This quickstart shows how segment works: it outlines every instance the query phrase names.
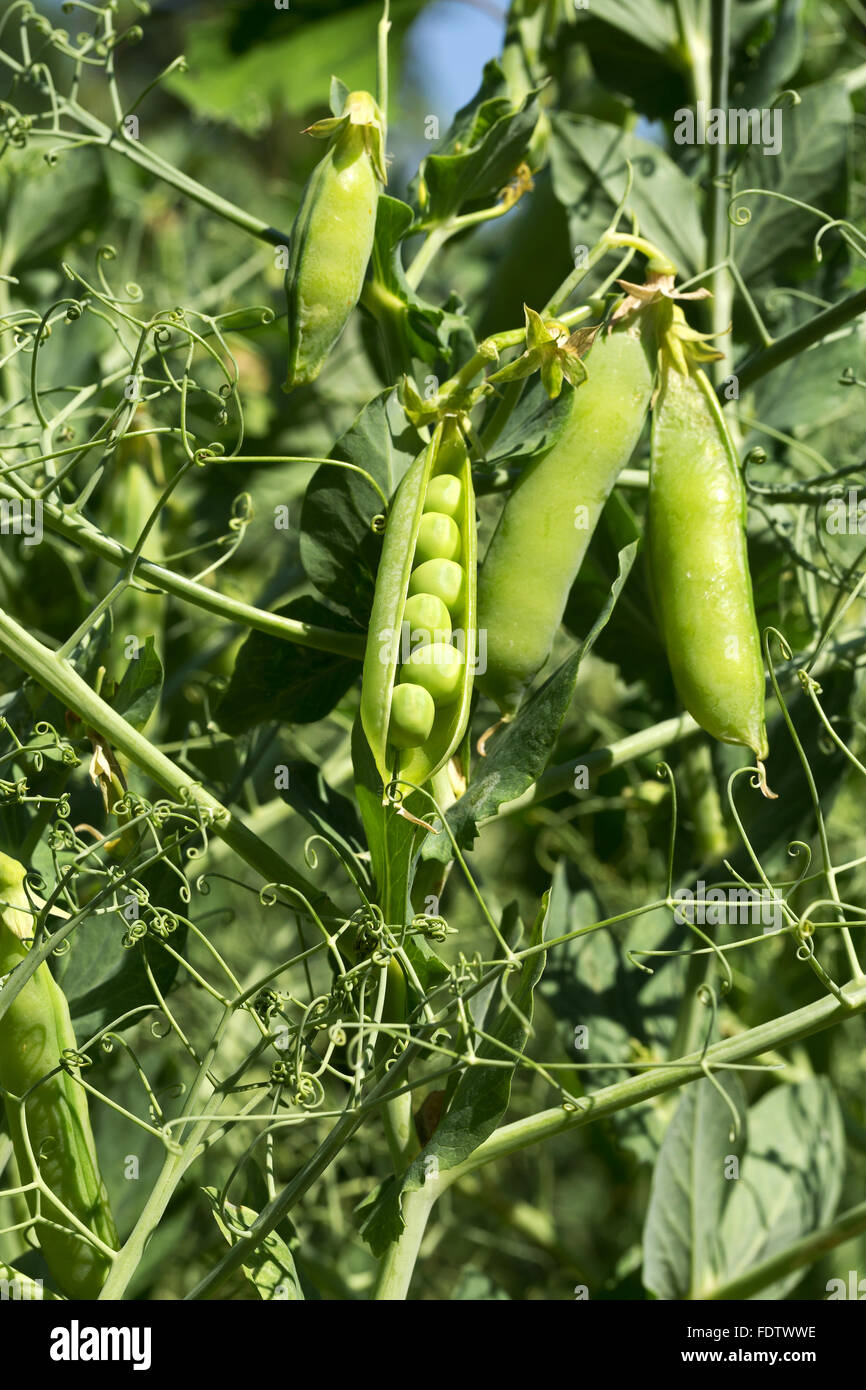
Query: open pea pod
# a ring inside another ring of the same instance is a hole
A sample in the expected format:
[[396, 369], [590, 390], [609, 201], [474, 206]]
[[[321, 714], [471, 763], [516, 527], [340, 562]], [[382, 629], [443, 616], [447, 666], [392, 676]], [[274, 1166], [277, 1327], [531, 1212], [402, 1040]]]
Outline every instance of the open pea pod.
[[[388, 518], [370, 622], [362, 681], [361, 722], [384, 786], [395, 778], [422, 786], [449, 760], [462, 738], [469, 716], [477, 646], [476, 591], [477, 549], [474, 494], [468, 453], [455, 420], [438, 423], [430, 442], [405, 475], [395, 495]], [[407, 601], [416, 605], [412, 611], [442, 612], [442, 631], [417, 626], [407, 612]]]

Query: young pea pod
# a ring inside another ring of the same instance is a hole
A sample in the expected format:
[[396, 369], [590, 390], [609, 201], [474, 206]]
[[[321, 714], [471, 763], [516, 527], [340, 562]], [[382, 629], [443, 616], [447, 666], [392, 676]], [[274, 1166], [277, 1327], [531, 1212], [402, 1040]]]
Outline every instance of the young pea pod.
[[652, 354], [644, 339], [640, 313], [609, 334], [599, 334], [588, 359], [588, 380], [574, 389], [569, 419], [563, 433], [548, 452], [532, 462], [519, 479], [502, 512], [479, 575], [478, 624], [487, 641], [486, 674], [479, 675], [478, 686], [509, 716], [516, 711], [526, 690], [548, 658], [574, 582], [603, 509], [618, 476], [636, 447], [650, 403], [654, 376]]
[[314, 381], [342, 332], [360, 296], [373, 245], [379, 192], [386, 179], [384, 164], [384, 120], [371, 94], [358, 90], [347, 95], [342, 115], [317, 122], [308, 133], [333, 140], [329, 149], [308, 180], [291, 234], [286, 282], [289, 342], [286, 390]]
[[410, 467], [397, 490], [389, 513], [371, 615], [362, 681], [361, 723], [384, 785], [396, 777], [420, 786], [434, 776], [454, 753], [464, 733], [469, 716], [476, 652], [476, 531], [474, 494], [469, 457], [456, 423], [451, 419], [437, 425], [431, 442]]
[[[58, 1202], [108, 1247], [117, 1249], [117, 1238], [105, 1188], [99, 1173], [85, 1090], [63, 1067], [64, 1054], [77, 1052], [67, 1001], [45, 962], [41, 964], [0, 1019], [0, 1084], [21, 1183], [34, 1182], [37, 1174], [53, 1196], [33, 1190], [26, 1194], [30, 1213], [45, 1218], [35, 1224], [40, 1245], [51, 1272], [64, 1292], [71, 1298], [96, 1299], [110, 1267], [110, 1258], [79, 1233]], [[33, 923], [24, 889], [25, 869], [14, 860], [0, 852], [0, 979], [7, 976], [26, 959]]]
[[761, 764], [768, 754], [764, 704], [764, 672], [747, 554], [745, 493], [738, 461], [714, 392], [704, 373], [681, 357], [680, 365], [664, 356], [659, 393], [654, 407], [647, 535], [649, 568], [653, 594], [676, 688], [687, 710], [705, 730], [720, 741], [750, 746]]

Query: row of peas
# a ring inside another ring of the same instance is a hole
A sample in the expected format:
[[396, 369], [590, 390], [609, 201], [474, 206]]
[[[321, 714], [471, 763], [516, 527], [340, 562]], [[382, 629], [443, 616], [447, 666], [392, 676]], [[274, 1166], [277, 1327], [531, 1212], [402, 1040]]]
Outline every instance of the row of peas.
[[418, 747], [429, 739], [438, 709], [454, 702], [460, 695], [464, 656], [452, 642], [452, 616], [462, 604], [464, 588], [463, 541], [456, 518], [463, 512], [463, 485], [461, 479], [452, 473], [442, 473], [430, 479], [420, 520], [402, 622], [415, 646], [400, 671], [393, 694], [388, 738], [393, 747], [404, 749]]

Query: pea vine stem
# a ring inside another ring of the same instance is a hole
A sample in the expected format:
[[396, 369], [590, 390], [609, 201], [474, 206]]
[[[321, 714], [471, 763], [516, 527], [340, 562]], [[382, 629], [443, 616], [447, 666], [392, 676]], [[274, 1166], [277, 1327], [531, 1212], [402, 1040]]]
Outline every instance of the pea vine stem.
[[[727, 213], [728, 192], [726, 171], [727, 145], [720, 141], [710, 146], [710, 165], [711, 175], [708, 202], [706, 264], [715, 268], [711, 278], [712, 299], [710, 303], [711, 332], [718, 339], [717, 350], [727, 353], [729, 349], [723, 336], [730, 324], [732, 307], [732, 283], [726, 267], [731, 229]], [[711, 85], [709, 107], [727, 111], [730, 68], [730, 38], [731, 0], [712, 0]], [[727, 357], [710, 364], [715, 386], [727, 375]]]
[[735, 369], [741, 391], [750, 386], [780, 365], [819, 343], [837, 330], [845, 326], [866, 312], [866, 289], [860, 289], [847, 296], [838, 303], [819, 313], [806, 323], [800, 325], [765, 347], [745, 358]]
[[439, 1192], [436, 1182], [430, 1179], [423, 1187], [407, 1193], [403, 1201], [402, 1213], [404, 1224], [400, 1237], [389, 1246], [381, 1261], [371, 1296], [373, 1301], [403, 1301], [407, 1296], [428, 1221]]
[[[96, 144], [123, 156], [216, 214], [250, 234], [275, 246], [288, 245], [288, 235], [257, 218], [179, 170], [142, 143], [98, 119], [72, 98], [60, 95], [39, 74], [38, 69], [21, 63], [10, 54], [0, 50], [0, 61], [44, 96], [56, 98], [59, 111], [74, 121], [93, 138], [86, 143]], [[30, 131], [34, 138], [81, 143], [80, 136], [73, 132], [35, 127]]]
[[[270, 613], [239, 600], [228, 597], [200, 583], [180, 575], [167, 567], [140, 557], [135, 564], [135, 575], [164, 592], [232, 622], [291, 641], [299, 645], [361, 660], [366, 647], [363, 633], [341, 632]], [[40, 500], [44, 521], [48, 529], [72, 542], [82, 549], [126, 570], [133, 554], [129, 549], [91, 526], [82, 515]], [[20, 482], [15, 488], [0, 480], [0, 498], [14, 501], [36, 496]]]
[[325, 893], [294, 870], [280, 854], [252, 833], [241, 820], [151, 743], [93, 691], [69, 663], [50, 651], [29, 634], [4, 611], [0, 609], [0, 651], [76, 714], [87, 726], [99, 730], [114, 747], [167, 792], [179, 800], [191, 802], [201, 814], [205, 825], [209, 825], [252, 868], [261, 873], [266, 882], [281, 883], [295, 890], [309, 903], [335, 915], [336, 909]]
[[652, 1069], [602, 1089], [583, 1099], [574, 1111], [558, 1106], [501, 1127], [461, 1163], [440, 1176], [440, 1190], [459, 1180], [461, 1176], [558, 1134], [570, 1131], [698, 1079], [712, 1068], [735, 1066], [791, 1044], [863, 1013], [866, 1008], [866, 985], [866, 981], [844, 987], [842, 1000], [829, 994], [806, 1006], [713, 1045], [703, 1051], [695, 1051], [672, 1064]]
[[778, 1280], [797, 1270], [805, 1267], [840, 1244], [866, 1231], [866, 1201], [838, 1215], [835, 1220], [786, 1247], [770, 1258], [757, 1264], [745, 1273], [729, 1281], [711, 1287], [702, 1294], [703, 1300], [720, 1301], [748, 1299]]
[[[197, 1156], [208, 1129], [214, 1118], [205, 1106], [205, 1115], [197, 1119], [181, 1150], [167, 1153], [163, 1166], [145, 1205], [130, 1235], [115, 1259], [111, 1270], [100, 1294], [100, 1300], [117, 1300], [123, 1297], [143, 1257], [148, 1241], [159, 1223], [183, 1174]], [[229, 1024], [233, 1013], [229, 1007], [224, 1013], [202, 1060], [183, 1107], [182, 1115], [192, 1116], [199, 1107], [201, 1094], [208, 1081], [208, 1073], [222, 1036]]]
[[866, 1011], [866, 982], [847, 986], [841, 1000], [829, 995], [805, 1007], [657, 1068], [652, 1068], [581, 1098], [576, 1108], [558, 1106], [500, 1127], [462, 1162], [428, 1180], [420, 1190], [407, 1193], [403, 1201], [404, 1228], [382, 1257], [373, 1297], [382, 1301], [406, 1298], [427, 1221], [436, 1201], [447, 1189], [488, 1164], [513, 1155], [556, 1135], [567, 1133], [699, 1079], [716, 1069], [740, 1066]]
[[450, 218], [431, 229], [405, 273], [406, 280], [412, 289], [417, 289], [433, 261], [447, 241], [468, 227], [495, 220], [509, 212], [513, 204], [506, 200], [491, 207], [463, 216]]

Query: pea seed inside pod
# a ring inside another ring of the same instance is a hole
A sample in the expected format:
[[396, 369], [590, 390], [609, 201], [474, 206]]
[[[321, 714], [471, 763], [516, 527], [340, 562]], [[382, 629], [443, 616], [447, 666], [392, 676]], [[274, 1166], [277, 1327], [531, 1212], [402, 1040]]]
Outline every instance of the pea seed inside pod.
[[446, 704], [457, 698], [460, 689], [464, 659], [460, 651], [450, 644], [437, 642], [419, 648], [413, 652], [401, 670], [400, 683], [406, 681], [424, 687], [438, 704]]
[[408, 592], [410, 597], [419, 594], [431, 594], [440, 598], [452, 613], [461, 603], [464, 586], [464, 575], [460, 565], [452, 560], [444, 559], [432, 559], [419, 564], [409, 578]]
[[409, 598], [405, 605], [403, 619], [408, 628], [410, 644], [415, 645], [438, 641], [445, 642], [451, 639], [452, 627], [451, 618], [447, 608], [442, 599], [433, 594], [419, 593]]
[[392, 700], [388, 739], [393, 746], [400, 749], [410, 749], [423, 745], [429, 737], [433, 727], [436, 711], [432, 695], [421, 685], [407, 682], [399, 684], [394, 688]]
[[454, 520], [443, 513], [428, 511], [421, 518], [416, 542], [415, 559], [416, 564], [438, 559], [457, 561], [460, 557], [461, 549], [461, 538], [459, 528]]
[[424, 513], [435, 512], [444, 514], [455, 518], [461, 509], [463, 490], [460, 478], [452, 474], [442, 474], [430, 480], [424, 504]]

